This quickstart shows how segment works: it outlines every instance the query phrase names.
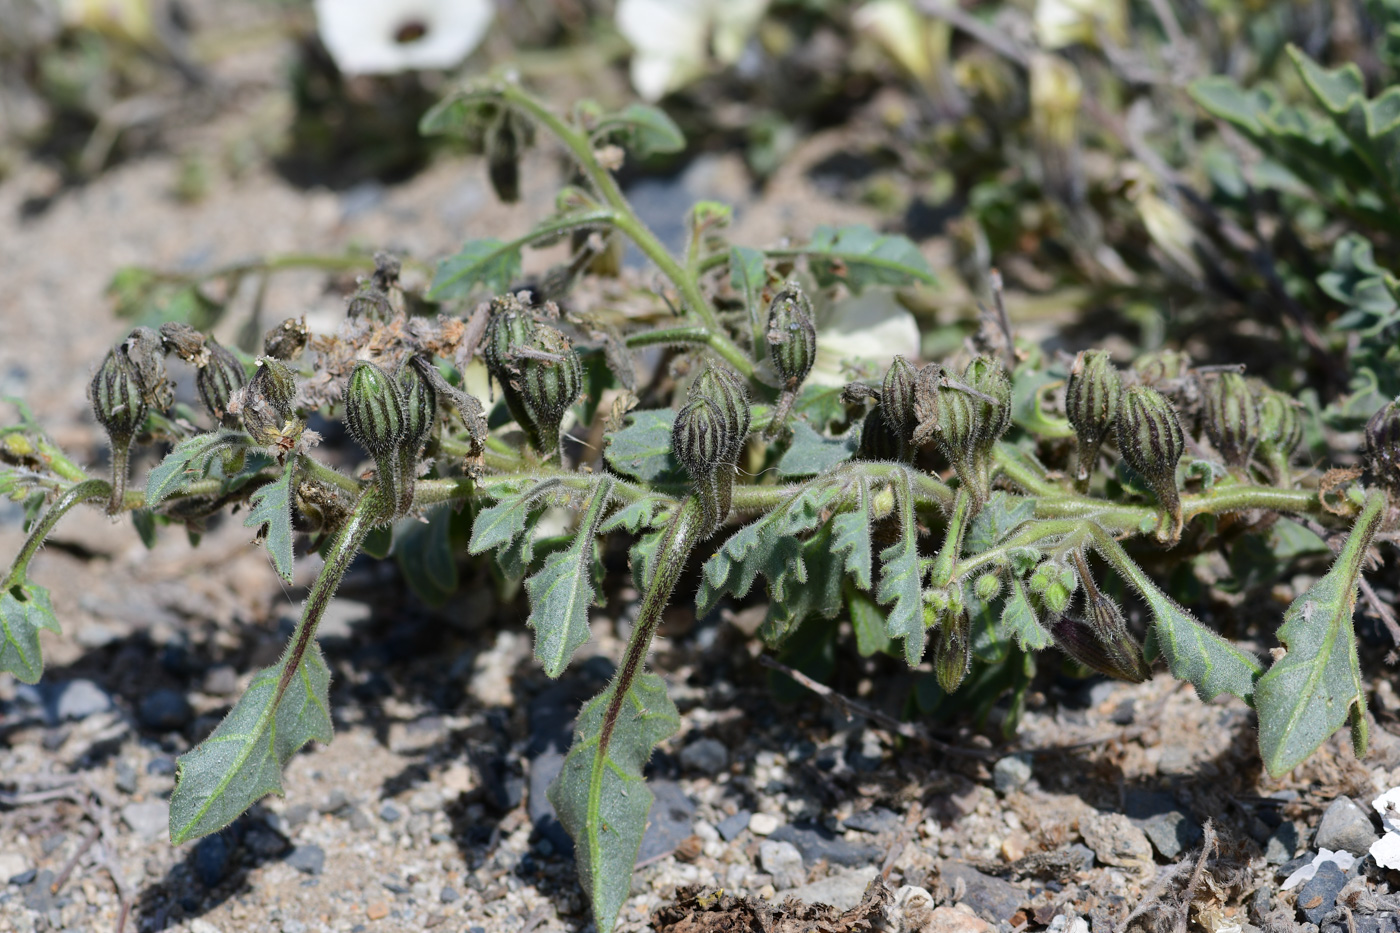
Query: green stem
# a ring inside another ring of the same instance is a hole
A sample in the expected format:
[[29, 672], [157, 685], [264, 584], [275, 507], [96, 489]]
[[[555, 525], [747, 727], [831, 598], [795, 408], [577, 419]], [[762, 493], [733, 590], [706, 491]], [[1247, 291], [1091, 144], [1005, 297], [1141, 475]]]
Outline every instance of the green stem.
[[998, 442], [992, 453], [994, 467], [999, 469], [1009, 479], [1031, 495], [1057, 497], [1066, 495], [1066, 490], [1048, 479], [1043, 472], [1027, 462], [1017, 449], [1004, 442]]
[[364, 490], [363, 484], [306, 454], [299, 454], [299, 464], [304, 476], [357, 496]]
[[701, 344], [709, 347], [743, 375], [750, 377], [754, 374], [753, 364], [737, 345], [723, 335], [705, 326], [684, 326], [651, 331], [646, 331], [628, 335], [625, 341], [628, 347], [676, 344]]
[[80, 503], [110, 497], [112, 490], [111, 484], [104, 480], [92, 479], [71, 486], [40, 519], [29, 535], [0, 587], [0, 592], [6, 591], [19, 584], [26, 576], [28, 565], [56, 524], [72, 507]]
[[953, 512], [948, 521], [944, 542], [935, 560], [932, 571], [931, 584], [935, 588], [942, 589], [952, 582], [962, 549], [963, 535], [974, 504], [972, 495], [964, 488], [959, 487], [956, 494]]

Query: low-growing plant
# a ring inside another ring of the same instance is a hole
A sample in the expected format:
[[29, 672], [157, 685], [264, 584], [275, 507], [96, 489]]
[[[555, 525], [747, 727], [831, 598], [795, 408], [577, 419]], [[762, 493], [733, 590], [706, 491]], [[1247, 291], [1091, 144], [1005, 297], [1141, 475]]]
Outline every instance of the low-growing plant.
[[[426, 296], [402, 288], [397, 261], [382, 255], [334, 334], [312, 334], [296, 319], [272, 328], [257, 359], [244, 358], [186, 322], [138, 328], [103, 358], [90, 387], [94, 413], [112, 440], [111, 478], [96, 478], [57, 448], [20, 403], [20, 423], [0, 431], [0, 492], [25, 503], [30, 536], [0, 585], [0, 667], [28, 683], [41, 676], [40, 629], [58, 630], [47, 589], [28, 579], [29, 562], [63, 515], [83, 502], [128, 515], [148, 544], [161, 526], [184, 525], [195, 539], [206, 518], [241, 506], [279, 574], [290, 583], [297, 534], [325, 558], [281, 661], [259, 672], [214, 733], [180, 759], [169, 813], [175, 844], [222, 829], [264, 795], [282, 791], [282, 767], [307, 741], [331, 741], [327, 667], [316, 642], [317, 626], [353, 558], [397, 549], [420, 589], [442, 594], [456, 584], [450, 529], [469, 521], [471, 555], [492, 555], [505, 579], [525, 582], [538, 664], [556, 678], [590, 636], [589, 613], [601, 594], [600, 538], [626, 535], [641, 606], [610, 685], [580, 712], [572, 747], [549, 797], [576, 844], [577, 867], [600, 931], [610, 932], [625, 898], [652, 800], [642, 773], [653, 749], [680, 727], [663, 679], [646, 668], [651, 641], [687, 567], [700, 565], [697, 614], [746, 596], [763, 576], [770, 601], [760, 635], [773, 646], [804, 637], [804, 623], [848, 617], [863, 655], [886, 651], [917, 667], [930, 657], [938, 695], [985, 712], [1000, 699], [1012, 729], [1043, 650], [1055, 648], [1077, 666], [1129, 681], [1146, 681], [1158, 660], [1206, 700], [1231, 693], [1258, 711], [1261, 762], [1272, 776], [1290, 771], [1345, 725], [1358, 755], [1367, 749], [1366, 703], [1352, 616], [1370, 546], [1395, 525], [1400, 482], [1400, 404], [1385, 406], [1366, 427], [1362, 470], [1299, 471], [1294, 462], [1308, 414], [1286, 395], [1230, 367], [1195, 367], [1179, 352], [1149, 353], [1121, 371], [1102, 349], [1059, 360], [1014, 341], [1004, 314], [991, 313], [959, 358], [917, 365], [903, 358], [842, 388], [807, 384], [821, 348], [813, 297], [935, 281], [912, 242], [859, 227], [817, 230], [808, 244], [763, 250], [725, 243], [723, 205], [696, 205], [683, 255], [672, 255], [634, 213], [611, 173], [624, 154], [679, 150], [681, 135], [661, 111], [636, 105], [613, 114], [585, 104], [564, 120], [510, 79], [464, 89], [428, 112], [422, 129], [477, 137], [490, 157], [493, 183], [514, 190], [520, 149], [534, 133], [556, 139], [570, 152], [580, 180], [560, 193], [556, 213], [518, 240], [476, 239], [439, 265]], [[1293, 602], [1273, 636], [1282, 646], [1267, 660], [1203, 624], [1141, 565], [1191, 570], [1195, 556], [1231, 543], [1262, 542], [1263, 560], [1241, 559], [1240, 580], [1270, 584], [1297, 554], [1328, 551], [1319, 531], [1351, 527], [1330, 570]], [[576, 276], [612, 255], [619, 235], [639, 248], [665, 279], [654, 315], [642, 322], [559, 310]], [[312, 415], [341, 420], [374, 465], [350, 476], [316, 457]], [[523, 248], [574, 237], [572, 258], [536, 282], [521, 286]], [[172, 353], [194, 368], [202, 413], [178, 403], [164, 361]], [[128, 488], [128, 451], [134, 443], [171, 447], [140, 487]], [[479, 358], [500, 396], [489, 409], [464, 389]], [[575, 516], [568, 534], [540, 534], [540, 514], [562, 506]], [[1145, 604], [1145, 639], [1114, 596], [1128, 588]], [[639, 377], [634, 350], [665, 347], [664, 363]], [[432, 533], [393, 536], [396, 521], [423, 518]], [[465, 314], [448, 313], [483, 292], [493, 296]], [[602, 436], [601, 458], [574, 436]]]

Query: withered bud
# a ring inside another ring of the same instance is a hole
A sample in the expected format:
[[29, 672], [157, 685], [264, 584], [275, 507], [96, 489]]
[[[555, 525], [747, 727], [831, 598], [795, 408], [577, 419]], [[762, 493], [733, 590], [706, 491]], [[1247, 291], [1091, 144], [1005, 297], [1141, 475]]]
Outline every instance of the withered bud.
[[204, 350], [206, 339], [205, 335], [187, 324], [179, 322], [166, 322], [158, 329], [165, 354], [174, 353], [185, 362], [197, 366], [203, 366], [206, 358]]
[[365, 318], [373, 321], [386, 322], [394, 318], [394, 311], [386, 291], [371, 282], [367, 282], [360, 285], [347, 301], [347, 316], [351, 319]]
[[294, 360], [302, 354], [308, 342], [310, 334], [304, 317], [286, 319], [266, 333], [264, 339], [264, 355], [270, 358], [285, 361]]
[[167, 375], [164, 359], [166, 350], [160, 333], [150, 327], [138, 327], [132, 330], [122, 345], [122, 351], [131, 365], [142, 388], [142, 394], [148, 406], [159, 411], [167, 411], [174, 403], [173, 386]]

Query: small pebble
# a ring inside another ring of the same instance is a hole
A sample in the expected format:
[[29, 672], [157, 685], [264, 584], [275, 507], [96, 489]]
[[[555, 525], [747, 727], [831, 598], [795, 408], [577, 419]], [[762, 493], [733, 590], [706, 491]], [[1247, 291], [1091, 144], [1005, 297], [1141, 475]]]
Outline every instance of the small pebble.
[[168, 688], [160, 688], [149, 693], [140, 702], [138, 712], [141, 724], [147, 728], [159, 731], [172, 731], [180, 729], [189, 722], [193, 715], [192, 709], [183, 692]]
[[138, 774], [135, 765], [128, 759], [123, 758], [118, 760], [115, 766], [115, 777], [114, 781], [115, 787], [121, 794], [134, 794], [138, 788]]
[[773, 877], [774, 886], [783, 889], [797, 886], [805, 880], [802, 855], [792, 843], [766, 840], [761, 843], [759, 851], [759, 864], [762, 869]]
[[722, 772], [728, 765], [729, 758], [727, 746], [713, 738], [702, 738], [692, 742], [683, 748], [679, 756], [682, 766], [688, 770], [711, 776]]
[[993, 767], [993, 783], [997, 792], [1004, 795], [1023, 788], [1033, 775], [1029, 755], [1009, 755], [998, 760]]
[[389, 907], [387, 903], [380, 901], [369, 903], [366, 908], [366, 916], [371, 920], [380, 920], [387, 916], [389, 912]]
[[106, 712], [112, 708], [113, 702], [110, 694], [92, 680], [79, 678], [53, 686], [53, 713], [56, 720], [79, 720], [98, 713]]
[[771, 814], [761, 813], [756, 813], [749, 819], [748, 827], [751, 832], [758, 836], [766, 836], [776, 831], [780, 824], [779, 819]]
[[454, 888], [448, 887], [443, 887], [440, 892], [439, 897], [440, 902], [444, 904], [449, 904], [459, 900], [460, 894]]
[[402, 812], [396, 805], [391, 802], [386, 802], [380, 807], [379, 816], [383, 821], [392, 823], [397, 821], [402, 818]]
[[948, 906], [942, 906], [933, 910], [928, 920], [921, 928], [921, 933], [988, 933], [992, 928], [988, 923], [976, 916]]
[[176, 770], [174, 760], [166, 756], [161, 756], [151, 760], [146, 767], [146, 771], [148, 775], [159, 776], [173, 776]]
[[1372, 844], [1378, 840], [1368, 813], [1349, 797], [1340, 795], [1328, 807], [1319, 823], [1314, 842], [1314, 848], [1326, 848], [1336, 851], [1346, 851], [1359, 857], [1365, 856]]
[[288, 865], [308, 875], [318, 875], [323, 871], [325, 860], [325, 852], [319, 845], [297, 845], [285, 859]]
[[1009, 834], [1003, 841], [1001, 851], [1003, 858], [1009, 863], [1018, 861], [1025, 857], [1030, 840], [1027, 834], [1020, 831], [1016, 831]]
[[751, 811], [741, 810], [719, 822], [715, 828], [721, 838], [726, 842], [731, 841], [738, 837], [749, 824], [752, 817]]

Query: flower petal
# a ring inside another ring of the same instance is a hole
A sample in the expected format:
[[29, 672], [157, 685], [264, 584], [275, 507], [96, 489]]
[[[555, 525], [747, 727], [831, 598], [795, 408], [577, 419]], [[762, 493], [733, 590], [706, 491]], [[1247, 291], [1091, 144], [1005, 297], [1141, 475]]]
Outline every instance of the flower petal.
[[[319, 35], [342, 73], [347, 75], [392, 73], [415, 69], [450, 69], [460, 64], [481, 42], [495, 13], [490, 0], [400, 0], [365, 3], [360, 0], [315, 0]], [[405, 37], [421, 30], [421, 37]]]

